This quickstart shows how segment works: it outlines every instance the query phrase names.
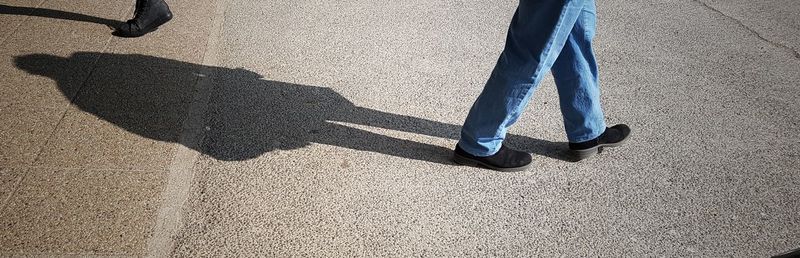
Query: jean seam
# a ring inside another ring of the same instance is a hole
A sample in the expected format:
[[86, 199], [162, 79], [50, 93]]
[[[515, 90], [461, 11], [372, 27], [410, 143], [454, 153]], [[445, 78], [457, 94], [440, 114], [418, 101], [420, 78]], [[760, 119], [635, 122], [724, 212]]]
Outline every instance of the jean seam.
[[533, 81], [527, 89], [518, 93], [514, 98], [515, 102], [511, 103], [516, 107], [512, 112], [511, 115], [506, 117], [501, 125], [502, 125], [500, 132], [494, 135], [495, 138], [504, 138], [500, 136], [507, 134], [508, 122], [514, 117], [518, 117], [521, 112], [522, 107], [518, 107], [523, 101], [533, 87], [533, 85], [537, 85], [541, 80], [536, 78], [542, 76], [541, 74], [545, 65], [549, 61], [552, 49], [556, 38], [564, 24], [564, 20], [563, 17], [568, 7], [565, 6], [559, 15], [559, 19], [557, 23], [554, 27], [554, 32], [547, 42], [542, 52], [546, 54], [546, 58], [539, 60], [532, 74]]

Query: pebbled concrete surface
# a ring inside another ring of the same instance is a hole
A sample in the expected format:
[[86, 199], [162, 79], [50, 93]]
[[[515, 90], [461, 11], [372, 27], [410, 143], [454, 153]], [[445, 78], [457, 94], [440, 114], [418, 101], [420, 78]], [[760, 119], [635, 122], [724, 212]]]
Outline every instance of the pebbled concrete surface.
[[800, 22], [796, 18], [800, 13], [800, 6], [793, 1], [787, 0], [755, 1], [743, 1], [739, 0], [729, 1], [710, 0], [712, 1], [698, 1], [704, 4], [709, 8], [739, 23], [744, 27], [763, 40], [771, 43], [777, 47], [782, 48], [800, 58]]
[[25, 183], [19, 187], [6, 205], [2, 218], [4, 229], [0, 237], [2, 244], [2, 251], [10, 253], [57, 254], [84, 254], [127, 255], [140, 253], [150, 227], [151, 215], [160, 203], [151, 201], [157, 198], [163, 186], [163, 173], [159, 171], [96, 170], [32, 168], [25, 171]]
[[[156, 215], [162, 204], [162, 194], [169, 181], [169, 166], [177, 144], [170, 140], [177, 139], [197, 78], [196, 74], [165, 70], [153, 75], [146, 69], [140, 73], [134, 72], [148, 66], [132, 66], [112, 58], [129, 52], [193, 62], [202, 61], [208, 31], [193, 19], [213, 16], [207, 5], [192, 1], [172, 2], [176, 18], [169, 24], [159, 29], [160, 33], [137, 39], [112, 38], [108, 24], [129, 18], [133, 9], [133, 1], [38, 1], [6, 1], [0, 5], [0, 19], [11, 28], [1, 41], [0, 109], [3, 113], [0, 129], [0, 188], [0, 256], [93, 256], [143, 256], [148, 254], [148, 242], [156, 230]], [[146, 100], [131, 94], [138, 90], [147, 91], [165, 85], [178, 85], [172, 94]], [[143, 131], [160, 132], [161, 138], [148, 138], [131, 131], [124, 125], [138, 125]], [[156, 83], [145, 84], [144, 76]], [[154, 121], [145, 127], [143, 121]]]
[[545, 79], [521, 120], [512, 129], [507, 143], [535, 154], [531, 170], [509, 174], [453, 165], [448, 159], [463, 119], [500, 53], [516, 1], [255, 1], [227, 0], [196, 2], [172, 0], [176, 20], [145, 38], [126, 40], [111, 38], [102, 23], [128, 15], [127, 3], [43, 1], [17, 1], [2, 4], [77, 13], [70, 21], [45, 16], [55, 13], [0, 10], [0, 21], [20, 26], [2, 29], [0, 144], [0, 255], [342, 256], [706, 256], [763, 257], [800, 247], [799, 126], [800, 67], [798, 29], [800, 5], [793, 1], [641, 0], [599, 1], [596, 48], [603, 87], [603, 101], [608, 123], [628, 123], [635, 131], [631, 143], [580, 163], [564, 161], [565, 138], [552, 78]]
[[451, 165], [447, 159], [460, 124], [501, 49], [507, 24], [515, 6], [514, 1], [409, 3], [363, 1], [283, 3], [232, 1], [227, 12], [220, 66], [227, 67], [214, 75], [218, 78], [212, 93], [206, 140], [183, 233], [179, 235], [175, 255], [183, 255], [436, 256], [476, 255], [681, 256], [766, 256], [797, 247], [799, 212], [796, 169], [798, 150], [797, 104], [798, 59], [774, 43], [792, 38], [761, 39], [737, 21], [694, 1], [606, 1], [599, 4], [600, 24], [597, 45], [604, 83], [604, 103], [609, 123], [630, 123], [636, 131], [632, 144], [579, 164], [557, 159], [564, 140], [552, 80], [544, 82], [526, 114], [514, 128], [510, 143], [537, 154], [535, 167], [525, 173], [505, 174]]

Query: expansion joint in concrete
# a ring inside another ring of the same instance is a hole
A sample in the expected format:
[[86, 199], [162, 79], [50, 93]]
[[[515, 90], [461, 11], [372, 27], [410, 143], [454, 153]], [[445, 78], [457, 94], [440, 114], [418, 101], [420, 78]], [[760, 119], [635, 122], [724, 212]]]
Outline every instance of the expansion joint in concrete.
[[768, 43], [778, 48], [788, 52], [792, 54], [796, 59], [800, 59], [800, 53], [793, 48], [784, 44], [768, 39], [755, 30], [751, 28], [745, 24], [740, 20], [719, 10], [700, 0], [691, 0], [696, 2], [705, 8], [708, 9], [733, 21], [748, 31], [755, 36], [763, 41]]

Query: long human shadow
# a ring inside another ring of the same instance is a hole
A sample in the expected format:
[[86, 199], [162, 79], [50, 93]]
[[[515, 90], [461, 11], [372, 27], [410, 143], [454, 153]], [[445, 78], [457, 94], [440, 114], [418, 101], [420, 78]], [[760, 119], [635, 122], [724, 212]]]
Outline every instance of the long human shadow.
[[11, 6], [3, 4], [0, 4], [0, 14], [22, 15], [29, 16], [33, 16], [51, 18], [69, 20], [102, 24], [114, 29], [119, 28], [124, 22], [113, 20], [65, 11], [42, 8]]
[[[208, 110], [204, 116], [205, 138], [202, 145], [189, 147], [219, 160], [248, 160], [273, 150], [288, 150], [300, 148], [311, 143], [319, 143], [413, 159], [446, 164], [450, 164], [451, 149], [419, 142], [396, 138], [355, 128], [351, 125], [363, 125], [451, 139], [458, 139], [460, 126], [405, 115], [389, 113], [358, 106], [329, 88], [288, 83], [263, 79], [261, 75], [247, 70], [208, 66], [137, 54], [112, 54], [89, 52], [77, 52], [66, 58], [44, 54], [27, 55], [15, 57], [16, 66], [32, 74], [49, 77], [56, 81], [61, 92], [77, 107], [130, 132], [158, 141], [179, 142], [183, 122], [188, 113], [198, 79], [205, 76], [210, 84]], [[562, 152], [563, 144], [510, 134], [508, 141], [517, 147], [535, 154], [566, 160]], [[93, 70], [89, 78], [84, 80], [88, 68]]]

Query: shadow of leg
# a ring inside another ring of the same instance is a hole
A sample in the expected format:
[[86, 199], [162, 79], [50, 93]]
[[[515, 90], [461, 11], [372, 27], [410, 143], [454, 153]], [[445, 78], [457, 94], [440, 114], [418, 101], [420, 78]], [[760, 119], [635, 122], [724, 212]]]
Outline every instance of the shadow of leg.
[[505, 141], [519, 150], [531, 153], [535, 155], [543, 156], [569, 162], [576, 162], [577, 160], [570, 155], [567, 149], [568, 144], [565, 142], [555, 142], [516, 135], [508, 134]]
[[341, 125], [331, 123], [327, 123], [320, 132], [312, 137], [313, 142], [343, 147], [357, 150], [375, 152], [409, 159], [413, 159], [449, 165], [453, 165], [450, 159], [453, 151], [448, 148], [407, 140], [399, 139], [366, 131]]
[[[408, 116], [388, 113], [371, 109], [356, 107], [354, 111], [346, 113], [346, 116], [336, 116], [336, 121], [339, 121], [376, 127], [444, 138], [457, 140], [459, 137], [461, 126]], [[567, 143], [563, 142], [554, 142], [517, 135], [509, 134], [506, 138], [506, 142], [518, 149], [524, 151], [534, 154], [565, 161], [574, 161], [566, 150]]]
[[338, 115], [331, 120], [377, 127], [387, 129], [426, 135], [442, 138], [455, 139], [459, 139], [460, 126], [440, 122], [421, 118], [383, 112], [377, 110], [359, 107], [355, 107], [352, 112], [349, 112], [343, 115]]
[[20, 7], [0, 4], [0, 14], [24, 15], [59, 19], [94, 23], [106, 25], [113, 29], [119, 28], [124, 22], [76, 13], [49, 9], [40, 8]]

